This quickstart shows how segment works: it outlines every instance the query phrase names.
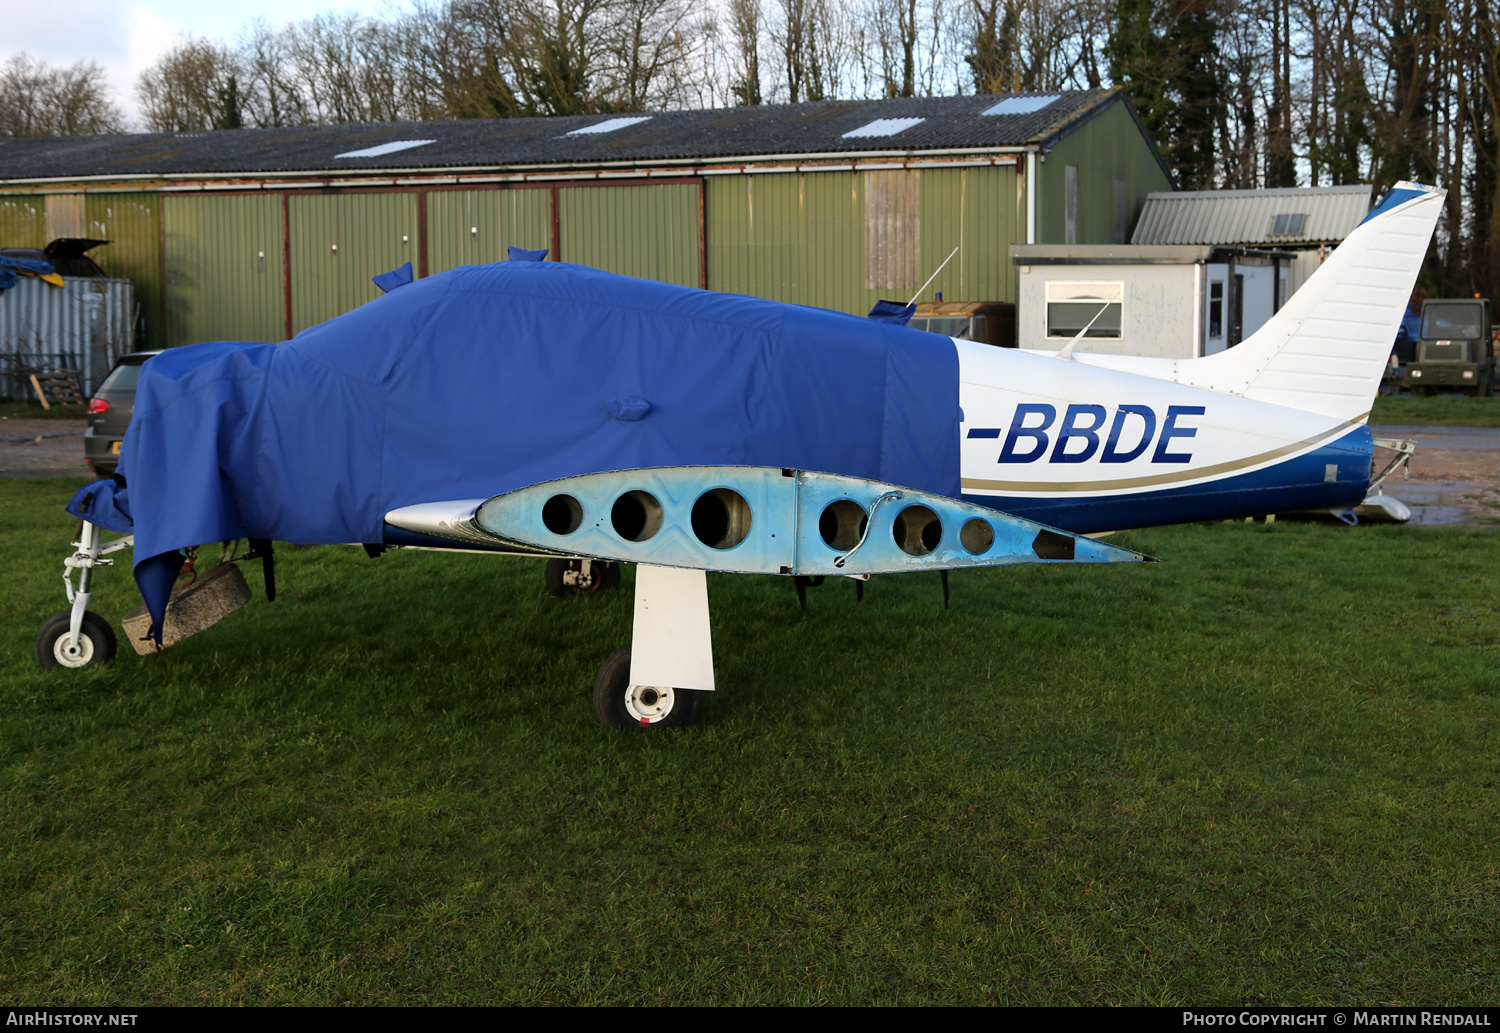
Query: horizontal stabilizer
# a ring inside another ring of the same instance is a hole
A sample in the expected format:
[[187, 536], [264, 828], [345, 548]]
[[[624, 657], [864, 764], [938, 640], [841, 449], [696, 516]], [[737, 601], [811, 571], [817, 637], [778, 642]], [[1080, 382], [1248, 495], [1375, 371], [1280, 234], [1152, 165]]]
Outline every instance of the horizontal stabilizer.
[[796, 575], [852, 575], [1055, 561], [1096, 562], [1140, 561], [1147, 556], [943, 496], [854, 477], [764, 467], [704, 466], [651, 468], [584, 475], [545, 482], [491, 498], [474, 509], [471, 526], [504, 541], [556, 553], [660, 566], [733, 572]]

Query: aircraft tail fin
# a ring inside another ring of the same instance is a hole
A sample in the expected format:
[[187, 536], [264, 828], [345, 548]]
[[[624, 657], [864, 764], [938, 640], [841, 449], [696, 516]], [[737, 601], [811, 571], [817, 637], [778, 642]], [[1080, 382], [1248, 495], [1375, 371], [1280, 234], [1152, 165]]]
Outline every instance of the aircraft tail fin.
[[1179, 364], [1179, 382], [1353, 421], [1367, 416], [1443, 205], [1444, 190], [1404, 182], [1397, 184], [1268, 322], [1241, 344], [1225, 352]]

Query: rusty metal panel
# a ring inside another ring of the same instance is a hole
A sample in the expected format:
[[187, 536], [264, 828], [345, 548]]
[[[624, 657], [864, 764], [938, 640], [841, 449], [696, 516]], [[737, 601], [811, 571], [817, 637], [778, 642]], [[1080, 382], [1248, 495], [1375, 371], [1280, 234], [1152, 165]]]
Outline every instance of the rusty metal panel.
[[920, 268], [921, 214], [920, 197], [921, 173], [914, 170], [898, 169], [865, 172], [864, 245], [865, 287], [871, 289], [914, 289], [921, 284]]
[[142, 193], [104, 193], [88, 195], [85, 205], [85, 235], [112, 242], [92, 250], [89, 254], [109, 276], [128, 278], [134, 283], [135, 302], [139, 305], [139, 337], [136, 345], [143, 350], [165, 347], [165, 313], [161, 242], [161, 195]]
[[0, 197], [0, 247], [42, 247], [47, 243], [45, 221], [45, 206], [43, 198], [23, 196]]
[[417, 195], [413, 192], [377, 192], [368, 193], [295, 195], [289, 198], [293, 333], [345, 313], [381, 295], [370, 279], [410, 261], [417, 268]]
[[166, 236], [166, 306], [169, 343], [174, 346], [220, 340], [275, 342], [284, 338], [283, 263], [281, 201], [277, 194], [172, 196], [165, 199], [163, 214]]
[[83, 193], [49, 194], [45, 197], [46, 234], [48, 240], [66, 237], [78, 238], [86, 235], [85, 197]]
[[[84, 395], [92, 395], [118, 356], [131, 350], [132, 285], [130, 280], [66, 277], [61, 288], [34, 277], [22, 276], [12, 288], [0, 292], [0, 368], [7, 372], [22, 367], [77, 370]], [[6, 376], [0, 379], [0, 395], [11, 398], [34, 397], [30, 385]]]
[[560, 260], [592, 266], [606, 271], [694, 287], [700, 284], [698, 184], [671, 184], [571, 187], [559, 191]]

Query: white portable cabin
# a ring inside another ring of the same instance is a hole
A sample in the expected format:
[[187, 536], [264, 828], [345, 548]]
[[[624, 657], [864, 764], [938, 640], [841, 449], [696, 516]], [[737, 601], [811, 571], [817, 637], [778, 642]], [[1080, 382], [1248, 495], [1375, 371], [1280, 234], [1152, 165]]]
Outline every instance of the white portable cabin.
[[1189, 358], [1221, 352], [1255, 333], [1291, 295], [1293, 254], [1271, 250], [1229, 249], [1206, 246], [1065, 245], [1013, 245], [1009, 251], [1017, 272], [1017, 340], [1020, 348], [1057, 351], [1087, 327], [1076, 351], [1169, 358]]

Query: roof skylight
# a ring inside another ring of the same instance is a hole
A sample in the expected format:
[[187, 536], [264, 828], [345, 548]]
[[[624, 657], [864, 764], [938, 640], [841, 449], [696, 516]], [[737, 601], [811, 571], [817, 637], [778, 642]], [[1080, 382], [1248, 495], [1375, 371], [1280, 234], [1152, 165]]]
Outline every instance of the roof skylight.
[[342, 153], [335, 155], [335, 159], [343, 159], [373, 157], [377, 157], [434, 143], [435, 140], [426, 139], [422, 140], [414, 140], [394, 141], [371, 147]]
[[1304, 213], [1275, 214], [1271, 236], [1292, 236], [1301, 235], [1304, 231], [1306, 217]]
[[996, 104], [982, 112], [984, 116], [1029, 114], [1043, 109], [1059, 99], [1061, 95], [1048, 95], [1025, 97], [1010, 97]]
[[633, 117], [619, 117], [570, 131], [566, 135], [602, 134], [612, 132], [650, 120], [653, 116], [637, 116]]
[[926, 118], [894, 118], [892, 119], [878, 119], [856, 129], [842, 134], [842, 138], [878, 137], [895, 135], [923, 122]]

